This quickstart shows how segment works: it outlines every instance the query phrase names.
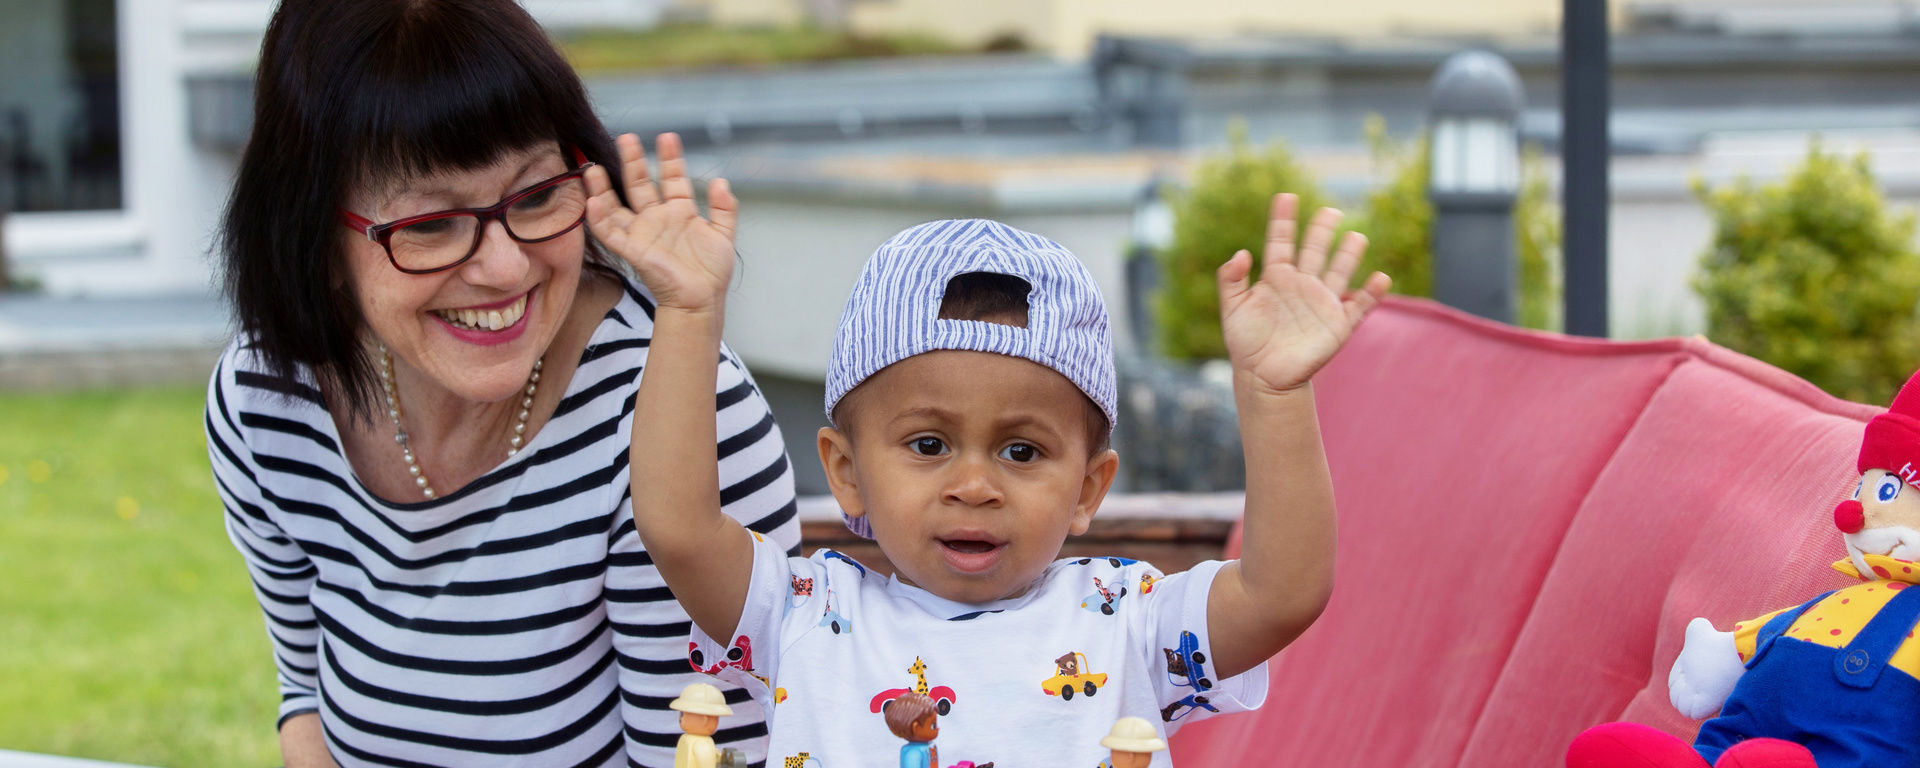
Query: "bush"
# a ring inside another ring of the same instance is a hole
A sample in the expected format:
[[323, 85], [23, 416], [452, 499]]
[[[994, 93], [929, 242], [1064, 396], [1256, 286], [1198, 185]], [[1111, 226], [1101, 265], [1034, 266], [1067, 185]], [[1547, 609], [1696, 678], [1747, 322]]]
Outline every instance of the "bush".
[[[1431, 244], [1434, 211], [1427, 196], [1430, 144], [1425, 137], [1399, 144], [1386, 136], [1382, 122], [1376, 117], [1368, 121], [1367, 132], [1376, 167], [1387, 169], [1388, 180], [1369, 195], [1362, 215], [1352, 226], [1370, 237], [1369, 251], [1357, 273], [1385, 272], [1393, 278], [1393, 292], [1405, 295], [1428, 297], [1433, 295]], [[1523, 183], [1514, 207], [1517, 303], [1515, 317], [1518, 326], [1557, 331], [1561, 322], [1560, 250], [1561, 242], [1560, 212], [1537, 148], [1528, 147], [1523, 157]]]
[[1264, 241], [1267, 215], [1273, 194], [1284, 191], [1299, 194], [1301, 211], [1311, 212], [1327, 204], [1327, 198], [1309, 173], [1296, 162], [1284, 144], [1277, 141], [1257, 152], [1249, 143], [1244, 122], [1237, 121], [1230, 127], [1228, 151], [1202, 159], [1185, 190], [1169, 191], [1167, 200], [1175, 218], [1172, 244], [1159, 257], [1162, 276], [1154, 303], [1160, 353], [1175, 359], [1226, 358], [1220, 327], [1215, 270], [1237, 251], [1245, 248], [1255, 254], [1255, 278]]
[[1920, 362], [1920, 256], [1913, 247], [1916, 225], [1912, 210], [1889, 212], [1863, 154], [1848, 158], [1824, 152], [1816, 139], [1804, 163], [1780, 183], [1757, 185], [1745, 177], [1717, 190], [1697, 180], [1693, 187], [1715, 222], [1714, 240], [1701, 258], [1692, 286], [1706, 304], [1708, 336], [1718, 343], [1783, 368], [1842, 398], [1877, 404], [1887, 403]]

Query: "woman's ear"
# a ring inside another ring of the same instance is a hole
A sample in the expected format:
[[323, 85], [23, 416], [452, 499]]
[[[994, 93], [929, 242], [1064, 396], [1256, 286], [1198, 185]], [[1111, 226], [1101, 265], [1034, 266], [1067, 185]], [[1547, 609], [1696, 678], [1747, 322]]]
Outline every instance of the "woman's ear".
[[817, 434], [817, 445], [822, 466], [831, 491], [843, 513], [850, 517], [857, 518], [864, 515], [859, 488], [858, 474], [853, 461], [850, 435], [833, 427], [821, 427]]
[[1071, 535], [1081, 535], [1087, 531], [1093, 518], [1115, 480], [1118, 463], [1117, 453], [1110, 449], [1104, 449], [1088, 459], [1086, 473], [1083, 477], [1081, 492], [1075, 506], [1069, 531]]

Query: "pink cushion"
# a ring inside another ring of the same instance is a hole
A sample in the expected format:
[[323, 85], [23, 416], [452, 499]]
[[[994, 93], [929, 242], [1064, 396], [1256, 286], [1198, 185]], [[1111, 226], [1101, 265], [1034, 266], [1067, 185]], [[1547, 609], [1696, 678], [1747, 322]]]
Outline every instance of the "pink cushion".
[[1272, 696], [1260, 712], [1197, 724], [1174, 738], [1175, 761], [1192, 765], [1236, 765], [1251, 755], [1269, 755], [1289, 764], [1431, 766], [1554, 765], [1579, 729], [1625, 716], [1689, 737], [1694, 726], [1667, 707], [1664, 680], [1688, 617], [1700, 612], [1723, 624], [1769, 610], [1830, 580], [1819, 572], [1838, 548], [1828, 509], [1851, 465], [1844, 455], [1873, 409], [1832, 399], [1787, 374], [1695, 339], [1620, 343], [1537, 334], [1479, 320], [1429, 302], [1394, 298], [1377, 311], [1314, 385], [1340, 509], [1337, 589], [1325, 616], [1271, 664]]

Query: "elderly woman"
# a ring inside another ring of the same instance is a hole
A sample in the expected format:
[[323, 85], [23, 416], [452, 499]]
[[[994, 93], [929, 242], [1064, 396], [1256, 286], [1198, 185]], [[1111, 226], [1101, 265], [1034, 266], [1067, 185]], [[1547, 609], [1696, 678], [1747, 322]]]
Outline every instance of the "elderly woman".
[[[227, 290], [242, 328], [211, 380], [206, 423], [212, 465], [231, 538], [246, 560], [270, 635], [281, 693], [280, 740], [287, 765], [670, 765], [679, 730], [670, 702], [695, 675], [687, 660], [688, 619], [657, 575], [633, 528], [627, 463], [633, 399], [649, 346], [652, 300], [585, 225], [589, 179], [602, 189], [621, 164], [579, 81], [533, 20], [512, 0], [285, 0], [270, 22], [259, 65], [255, 123], [220, 236]], [[738, 359], [725, 350], [718, 361], [718, 451], [726, 512], [791, 549], [797, 542], [791, 471], [768, 408]], [[764, 725], [751, 707], [723, 723], [714, 740], [764, 760]], [[659, 142], [662, 183], [689, 189], [676, 139]], [[650, 187], [637, 141], [626, 139], [626, 192]], [[596, 220], [636, 217], [617, 191], [596, 202]], [[715, 186], [716, 223], [732, 197]]]

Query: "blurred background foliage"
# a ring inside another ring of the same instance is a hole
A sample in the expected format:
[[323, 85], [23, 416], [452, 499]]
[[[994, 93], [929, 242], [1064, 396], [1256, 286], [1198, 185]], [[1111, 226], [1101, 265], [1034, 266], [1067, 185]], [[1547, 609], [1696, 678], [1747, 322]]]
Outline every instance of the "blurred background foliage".
[[[1175, 219], [1173, 243], [1159, 256], [1162, 270], [1154, 305], [1159, 351], [1167, 357], [1186, 360], [1223, 358], [1214, 270], [1239, 248], [1260, 253], [1271, 196], [1286, 190], [1300, 195], [1302, 218], [1332, 201], [1282, 140], [1257, 148], [1248, 141], [1243, 123], [1230, 127], [1228, 149], [1201, 159], [1184, 187], [1167, 193]], [[1382, 120], [1375, 118], [1368, 123], [1368, 141], [1381, 183], [1366, 195], [1358, 214], [1347, 216], [1339, 229], [1363, 232], [1370, 244], [1358, 276], [1381, 270], [1393, 278], [1393, 293], [1430, 298], [1433, 288], [1431, 242], [1434, 212], [1427, 195], [1429, 146], [1425, 137], [1397, 142], [1386, 134]], [[1556, 192], [1537, 148], [1527, 148], [1523, 160], [1523, 183], [1514, 209], [1518, 325], [1537, 329], [1558, 330], [1561, 322], [1561, 221]]]
[[1802, 163], [1782, 181], [1760, 185], [1745, 177], [1716, 188], [1696, 180], [1694, 190], [1714, 221], [1714, 238], [1700, 260], [1692, 285], [1706, 305], [1707, 335], [1716, 342], [1788, 370], [1845, 399], [1886, 405], [1920, 362], [1920, 256], [1915, 250], [1916, 219], [1913, 210], [1890, 210], [1872, 174], [1865, 153], [1849, 157], [1824, 151], [1816, 138]]
[[706, 24], [680, 23], [639, 30], [591, 30], [562, 35], [555, 39], [572, 65], [583, 75], [663, 69], [718, 67], [755, 67], [784, 63], [892, 56], [939, 55], [983, 51], [1018, 51], [1027, 48], [1024, 41], [1013, 35], [1001, 35], [976, 48], [963, 47], [934, 34], [868, 35], [804, 25], [780, 27], [723, 27]]

